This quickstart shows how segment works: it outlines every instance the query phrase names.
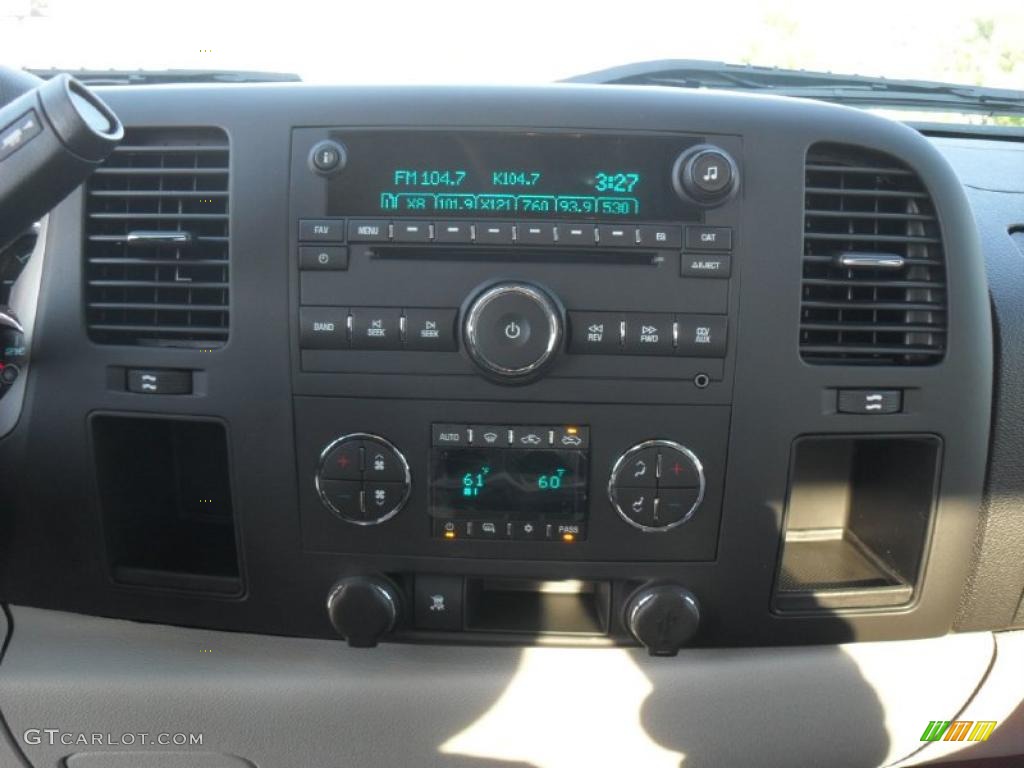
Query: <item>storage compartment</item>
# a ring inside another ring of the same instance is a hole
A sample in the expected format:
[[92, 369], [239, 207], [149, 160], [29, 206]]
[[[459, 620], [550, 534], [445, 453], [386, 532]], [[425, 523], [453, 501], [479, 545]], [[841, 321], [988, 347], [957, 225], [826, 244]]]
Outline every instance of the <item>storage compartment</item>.
[[807, 611], [904, 605], [911, 601], [922, 562], [934, 507], [941, 443], [935, 436], [872, 436], [838, 437], [803, 437], [794, 444], [780, 566], [772, 605], [779, 611]]
[[221, 422], [209, 420], [141, 417], [122, 415], [96, 415], [91, 421], [103, 526], [111, 575], [118, 583], [235, 595], [242, 593], [230, 485], [226, 430]]
[[609, 583], [571, 580], [559, 581], [543, 581], [523, 579], [471, 579], [467, 582], [466, 601], [466, 628], [471, 631], [482, 631], [507, 633], [600, 635], [608, 632], [610, 589]]

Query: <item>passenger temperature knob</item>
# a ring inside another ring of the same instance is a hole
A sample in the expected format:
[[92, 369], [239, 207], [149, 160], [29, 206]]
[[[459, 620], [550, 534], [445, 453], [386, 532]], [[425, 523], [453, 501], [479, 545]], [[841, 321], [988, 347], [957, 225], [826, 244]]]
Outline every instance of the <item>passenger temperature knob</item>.
[[689, 590], [674, 584], [662, 584], [642, 587], [629, 598], [626, 605], [625, 622], [632, 635], [649, 650], [651, 655], [662, 656], [674, 656], [682, 646], [686, 645], [696, 633], [700, 620], [700, 611], [697, 599]]

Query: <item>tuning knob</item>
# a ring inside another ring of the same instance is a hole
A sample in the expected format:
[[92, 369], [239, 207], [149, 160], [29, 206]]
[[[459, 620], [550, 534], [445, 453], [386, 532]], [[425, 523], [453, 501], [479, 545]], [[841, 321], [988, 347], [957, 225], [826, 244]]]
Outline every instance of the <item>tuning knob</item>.
[[700, 611], [697, 599], [689, 590], [673, 583], [641, 587], [627, 601], [625, 612], [625, 623], [634, 637], [647, 648], [651, 655], [662, 656], [673, 656], [692, 639], [698, 628], [700, 620]]
[[715, 146], [705, 144], [693, 147], [679, 156], [673, 169], [673, 184], [678, 195], [685, 200], [693, 201], [707, 208], [722, 204], [737, 191], [739, 180], [739, 173], [735, 162], [727, 152]]
[[390, 581], [380, 576], [353, 576], [340, 580], [331, 590], [327, 599], [328, 616], [334, 628], [353, 647], [375, 647], [382, 636], [393, 630], [398, 617], [400, 601], [398, 590]]
[[491, 378], [506, 383], [517, 383], [532, 380], [551, 362], [561, 345], [563, 331], [562, 312], [552, 297], [540, 288], [526, 283], [508, 282], [487, 288], [470, 302], [466, 311], [463, 332], [466, 352], [482, 371]]

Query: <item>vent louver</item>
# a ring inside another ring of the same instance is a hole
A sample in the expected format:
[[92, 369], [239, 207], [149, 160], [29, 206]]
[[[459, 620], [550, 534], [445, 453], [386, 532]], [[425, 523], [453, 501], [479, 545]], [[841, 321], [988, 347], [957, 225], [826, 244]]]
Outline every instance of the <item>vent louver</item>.
[[812, 364], [879, 365], [929, 365], [941, 361], [946, 348], [946, 270], [940, 230], [932, 200], [918, 177], [904, 164], [887, 155], [842, 145], [819, 144], [809, 149], [805, 171], [805, 219], [800, 339], [801, 358]]
[[219, 129], [129, 129], [122, 145], [97, 169], [87, 184], [85, 261], [87, 321], [90, 338], [99, 343], [202, 347], [224, 344], [229, 333], [229, 156], [227, 136]]

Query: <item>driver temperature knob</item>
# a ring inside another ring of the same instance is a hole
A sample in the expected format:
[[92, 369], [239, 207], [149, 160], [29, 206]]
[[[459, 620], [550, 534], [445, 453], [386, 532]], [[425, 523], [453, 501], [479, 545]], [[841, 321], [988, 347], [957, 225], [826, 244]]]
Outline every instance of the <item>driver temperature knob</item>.
[[696, 597], [688, 590], [676, 584], [661, 584], [642, 587], [633, 594], [626, 603], [625, 622], [632, 635], [654, 656], [674, 656], [682, 646], [686, 645], [697, 631], [700, 620], [700, 609]]
[[334, 585], [327, 598], [327, 612], [332, 625], [351, 647], [375, 647], [381, 637], [393, 629], [398, 619], [400, 600], [397, 588], [383, 576], [351, 576], [343, 579]]
[[471, 301], [466, 312], [463, 330], [466, 352], [477, 366], [490, 378], [505, 383], [519, 383], [535, 379], [553, 359], [561, 345], [563, 333], [562, 311], [553, 298], [540, 288], [526, 283], [506, 282], [487, 288]]

